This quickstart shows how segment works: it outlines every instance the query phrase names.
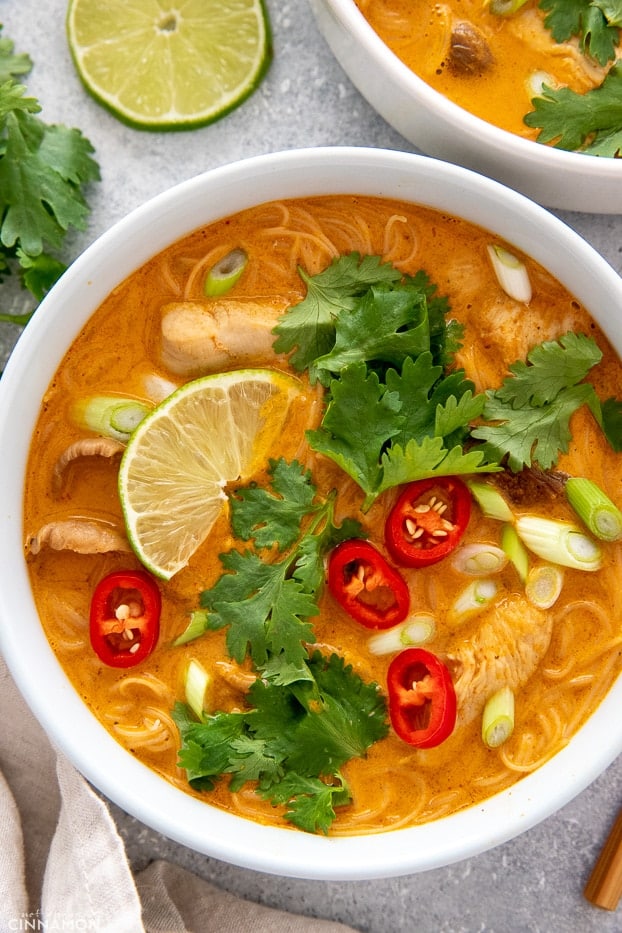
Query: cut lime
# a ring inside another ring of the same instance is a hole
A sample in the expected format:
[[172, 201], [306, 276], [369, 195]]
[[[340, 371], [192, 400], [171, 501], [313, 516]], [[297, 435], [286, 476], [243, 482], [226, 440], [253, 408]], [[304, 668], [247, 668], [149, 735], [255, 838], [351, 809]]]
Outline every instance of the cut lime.
[[121, 462], [119, 474], [119, 493], [129, 540], [140, 561], [157, 576], [168, 580], [184, 566], [208, 535], [220, 513], [226, 496], [224, 486], [237, 479], [246, 480], [266, 464], [282, 431], [290, 404], [301, 391], [301, 383], [282, 372], [266, 370], [243, 370], [199, 378], [181, 387], [144, 418], [131, 436]]
[[263, 0], [70, 0], [67, 21], [68, 42], [78, 74], [91, 95], [126, 123], [139, 128], [157, 130], [187, 129], [212, 122], [236, 107], [252, 93], [267, 70], [271, 57], [269, 21]]

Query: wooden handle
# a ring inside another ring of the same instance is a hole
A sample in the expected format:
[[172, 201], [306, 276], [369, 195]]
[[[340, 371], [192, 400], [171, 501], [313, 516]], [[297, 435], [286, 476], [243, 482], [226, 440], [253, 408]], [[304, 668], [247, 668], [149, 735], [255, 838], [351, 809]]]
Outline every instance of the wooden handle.
[[622, 895], [622, 811], [621, 809], [584, 890], [585, 897], [595, 905], [607, 910], [615, 910]]

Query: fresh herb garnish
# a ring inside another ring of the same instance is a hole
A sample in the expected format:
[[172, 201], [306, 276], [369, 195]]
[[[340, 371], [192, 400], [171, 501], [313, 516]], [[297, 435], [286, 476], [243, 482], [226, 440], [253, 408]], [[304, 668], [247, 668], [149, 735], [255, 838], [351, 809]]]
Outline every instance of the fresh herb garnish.
[[558, 89], [544, 88], [541, 96], [533, 100], [535, 109], [524, 117], [527, 126], [540, 128], [539, 141], [543, 143], [554, 142], [555, 147], [571, 151], [581, 151], [587, 154], [611, 157], [618, 157], [622, 151], [622, 65], [616, 64], [611, 69], [600, 86], [581, 94], [564, 87]]
[[184, 705], [176, 704], [173, 714], [182, 738], [180, 765], [186, 769], [190, 783], [198, 789], [211, 789], [222, 775], [231, 774], [230, 789], [236, 792], [248, 781], [257, 781], [257, 793], [272, 803], [286, 805], [286, 819], [305, 831], [327, 833], [335, 817], [335, 807], [349, 802], [352, 798], [339, 769], [352, 757], [364, 755], [369, 747], [387, 734], [386, 704], [376, 685], [364, 683], [336, 654], [327, 658], [316, 651], [306, 663], [306, 679], [283, 686], [257, 679], [251, 687], [248, 696], [249, 710], [241, 712], [205, 714], [201, 722], [195, 720]]
[[510, 373], [500, 388], [488, 391], [483, 417], [494, 424], [475, 427], [471, 433], [473, 438], [484, 441], [484, 456], [490, 459], [506, 460], [510, 469], [516, 473], [536, 461], [545, 470], [555, 464], [561, 451], [566, 453], [571, 439], [570, 418], [579, 407], [587, 405], [615, 450], [619, 449], [622, 442], [620, 403], [612, 398], [602, 405], [591, 383], [582, 381], [603, 356], [593, 339], [583, 334], [570, 332], [554, 341], [547, 341], [533, 348], [525, 362], [519, 361], [509, 367]]
[[324, 499], [318, 498], [310, 474], [298, 462], [288, 463], [281, 459], [270, 463], [271, 490], [254, 485], [238, 490], [230, 497], [232, 529], [238, 538], [247, 541], [254, 540], [256, 547], [270, 549], [269, 559], [264, 560], [251, 548], [241, 551], [234, 549], [220, 556], [224, 572], [212, 588], [202, 592], [200, 599], [203, 612], [199, 618], [195, 613], [190, 624], [196, 633], [227, 628], [227, 649], [231, 657], [241, 663], [248, 653], [257, 668], [265, 678], [286, 684], [307, 676], [305, 643], [314, 642], [313, 630], [309, 620], [319, 613], [317, 600], [324, 581], [323, 556], [341, 541], [363, 535], [360, 523], [349, 519], [338, 526], [333, 521], [334, 496]]
[[622, 68], [615, 61], [620, 41], [620, 28], [622, 24], [622, 0], [540, 0], [539, 7], [546, 12], [544, 22], [556, 42], [564, 43], [577, 38], [581, 52], [603, 67], [610, 63], [614, 63], [600, 85], [584, 93], [578, 93], [566, 87], [556, 88], [544, 87], [542, 95], [531, 100], [535, 109], [523, 118], [527, 126], [540, 129], [538, 141], [542, 143], [553, 142], [556, 148], [599, 156], [619, 157], [622, 147]]
[[[26, 89], [14, 79], [28, 72], [32, 64], [27, 55], [13, 55], [13, 42], [2, 37], [0, 47], [0, 281], [15, 270], [20, 276], [22, 285], [39, 302], [67, 267], [54, 253], [60, 249], [70, 228], [85, 229], [89, 209], [82, 190], [86, 184], [99, 178], [99, 168], [90, 155], [94, 151], [89, 141], [77, 130], [58, 125], [48, 125], [34, 115], [42, 110], [36, 99], [24, 96]], [[25, 325], [33, 312], [19, 315], [0, 313], [0, 320]]]

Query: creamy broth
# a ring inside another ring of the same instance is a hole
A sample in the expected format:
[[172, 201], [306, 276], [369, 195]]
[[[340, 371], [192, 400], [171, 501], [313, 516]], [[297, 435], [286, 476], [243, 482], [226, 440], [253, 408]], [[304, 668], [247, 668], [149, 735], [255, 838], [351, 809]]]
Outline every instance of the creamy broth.
[[[512, 361], [523, 358], [533, 345], [573, 329], [593, 336], [604, 355], [593, 376], [601, 399], [614, 395], [622, 383], [621, 364], [594, 323], [574, 298], [540, 266], [525, 257], [534, 293], [528, 308], [512, 300], [499, 288], [487, 255], [491, 235], [461, 220], [416, 206], [373, 198], [337, 196], [263, 205], [215, 223], [170, 246], [118, 286], [92, 317], [67, 353], [45, 397], [31, 448], [24, 507], [25, 538], [29, 539], [45, 523], [67, 517], [97, 517], [122, 530], [123, 522], [117, 491], [118, 459], [82, 458], [69, 466], [60, 487], [52, 482], [55, 464], [66, 447], [84, 435], [68, 415], [74, 402], [88, 394], [115, 392], [147, 400], [154, 376], [182, 381], [161, 365], [160, 330], [163, 307], [180, 300], [208, 303], [202, 294], [204, 271], [234, 247], [243, 246], [249, 257], [247, 270], [235, 287], [235, 298], [285, 309], [306, 294], [297, 266], [313, 274], [325, 268], [334, 257], [354, 250], [383, 256], [407, 274], [423, 268], [450, 302], [452, 315], [465, 325], [464, 345], [457, 358], [479, 390], [499, 385]], [[512, 737], [496, 751], [482, 745], [480, 717], [458, 727], [440, 747], [426, 751], [412, 748], [392, 733], [372, 746], [366, 759], [353, 759], [343, 767], [354, 801], [338, 811], [332, 834], [372, 833], [427, 821], [472, 805], [518, 781], [561, 748], [598, 704], [619, 673], [622, 642], [620, 593], [621, 547], [617, 544], [605, 546], [603, 568], [595, 574], [566, 569], [561, 597], [541, 620], [552, 627], [550, 644], [536, 671], [516, 694], [516, 725]], [[224, 632], [211, 632], [180, 648], [171, 644], [187, 625], [189, 613], [198, 608], [200, 592], [215, 582], [221, 571], [218, 555], [233, 545], [226, 507], [209, 537], [184, 570], [160, 586], [163, 604], [159, 644], [151, 656], [135, 668], [120, 670], [103, 665], [89, 647], [88, 607], [95, 584], [111, 570], [140, 566], [132, 553], [80, 554], [45, 547], [28, 558], [34, 596], [48, 639], [74, 687], [102, 724], [126, 750], [187, 793], [194, 793], [177, 763], [180, 736], [170, 714], [176, 700], [183, 700], [183, 678], [189, 660], [196, 657], [213, 675], [209, 708], [228, 710], [244, 705], [244, 676], [226, 655]], [[308, 449], [303, 432], [318, 423], [322, 404], [318, 389], [307, 386], [290, 413], [277, 456], [302, 458], [321, 492], [339, 487], [338, 518], [356, 516], [382, 551], [382, 525], [398, 491], [386, 492], [365, 515], [359, 509], [363, 494], [332, 462]], [[470, 652], [485, 638], [490, 611], [453, 631], [445, 624], [449, 605], [465, 581], [446, 561], [420, 570], [404, 571], [414, 608], [431, 610], [437, 619], [437, 634], [427, 648], [441, 656]], [[339, 652], [362, 678], [384, 687], [390, 656], [375, 656], [366, 647], [371, 633], [352, 620], [325, 591], [313, 630], [320, 650]], [[620, 492], [622, 461], [607, 445], [591, 416], [582, 409], [573, 417], [573, 440], [558, 469], [592, 478], [615, 500]], [[286, 825], [282, 811], [261, 800], [250, 785], [233, 795], [222, 780], [215, 790], [199, 795], [207, 802], [265, 823]], [[522, 584], [511, 564], [500, 574], [501, 606], [525, 608]], [[500, 527], [474, 506], [465, 541], [498, 541]], [[564, 498], [535, 503], [531, 511], [573, 519]], [[287, 360], [270, 356], [255, 363], [287, 369]], [[507, 635], [500, 647], [510, 654], [515, 649]]]
[[[581, 53], [576, 42], [556, 43], [544, 24], [544, 14], [534, 0], [525, 4], [515, 15], [505, 17], [492, 14], [483, 0], [450, 0], [440, 3], [405, 0], [356, 0], [357, 5], [370, 24], [390, 49], [413, 71], [432, 87], [463, 108], [490, 123], [518, 135], [535, 140], [539, 132], [523, 123], [523, 117], [534, 108], [531, 100], [536, 96], [531, 79], [533, 75], [546, 74], [548, 84], [554, 87], [565, 86], [581, 94], [601, 84], [606, 71]], [[452, 31], [465, 23], [472, 25], [481, 41], [481, 48], [464, 68], [452, 66], [450, 50]]]

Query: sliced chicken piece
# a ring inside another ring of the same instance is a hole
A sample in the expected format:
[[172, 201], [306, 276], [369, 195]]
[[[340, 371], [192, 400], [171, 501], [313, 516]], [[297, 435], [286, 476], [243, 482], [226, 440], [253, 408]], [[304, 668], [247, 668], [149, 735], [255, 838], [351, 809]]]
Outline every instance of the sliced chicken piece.
[[486, 71], [492, 64], [494, 60], [489, 46], [481, 31], [468, 21], [459, 21], [452, 26], [448, 56], [448, 65], [454, 73], [462, 75], [478, 75]]
[[513, 595], [495, 606], [487, 615], [476, 633], [446, 655], [446, 660], [453, 675], [458, 704], [458, 724], [466, 724], [482, 713], [486, 700], [501, 687], [506, 686], [516, 690], [526, 683], [536, 670], [547, 650], [551, 639], [553, 622], [551, 614], [538, 610], [520, 595]]
[[162, 315], [162, 336], [161, 355], [163, 364], [170, 372], [187, 377], [213, 373], [232, 368], [265, 364], [276, 359], [273, 349], [274, 335], [272, 331], [285, 308], [267, 301], [263, 303], [250, 300], [226, 300], [222, 299], [205, 304], [192, 301], [173, 303], [165, 306]]
[[124, 533], [112, 525], [100, 521], [75, 518], [51, 522], [41, 527], [27, 542], [27, 550], [34, 555], [38, 554], [45, 545], [54, 550], [70, 550], [82, 554], [95, 554], [111, 552], [130, 552], [131, 548]]
[[61, 489], [65, 470], [72, 462], [79, 458], [95, 456], [110, 458], [122, 453], [126, 447], [120, 442], [109, 437], [93, 437], [83, 438], [69, 445], [59, 457], [54, 467], [52, 479], [53, 487], [57, 493]]

